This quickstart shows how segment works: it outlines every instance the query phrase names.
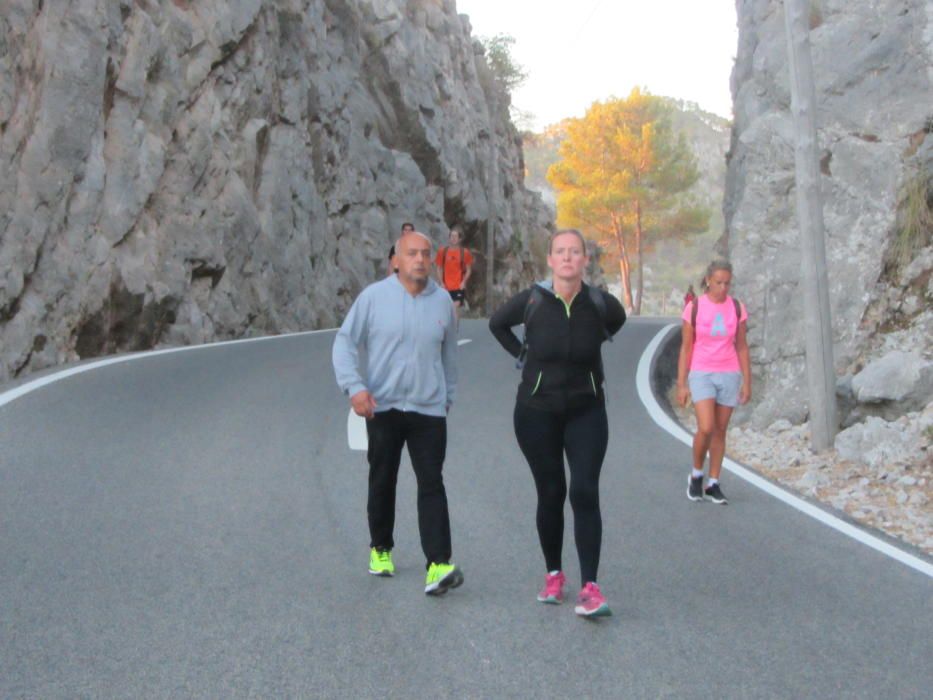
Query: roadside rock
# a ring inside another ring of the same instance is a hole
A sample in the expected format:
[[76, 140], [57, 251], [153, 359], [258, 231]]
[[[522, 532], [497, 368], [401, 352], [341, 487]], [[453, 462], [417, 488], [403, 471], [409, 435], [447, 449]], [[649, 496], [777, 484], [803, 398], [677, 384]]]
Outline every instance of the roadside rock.
[[881, 358], [870, 363], [860, 372], [854, 376], [851, 383], [853, 394], [859, 404], [873, 404], [885, 411], [887, 418], [892, 419], [912, 410], [920, 409], [929, 402], [933, 393], [933, 362], [927, 361], [917, 352], [905, 352], [897, 350], [888, 353]]
[[[785, 421], [776, 421], [766, 430], [756, 430], [749, 425], [731, 426], [727, 436], [727, 455], [788, 488], [845, 513], [856, 520], [915, 546], [933, 557], [933, 403], [922, 411], [908, 414], [892, 424], [875, 417], [839, 434], [842, 448], [816, 453], [809, 451], [809, 424], [791, 425]], [[695, 431], [695, 419], [692, 411], [679, 408], [674, 410], [681, 423], [689, 430]]]
[[[893, 264], [890, 253], [899, 244], [908, 185], [933, 176], [933, 142], [930, 106], [933, 102], [933, 5], [927, 0], [876, 0], [872, 2], [822, 0], [811, 3], [811, 43], [816, 95], [822, 197], [836, 372], [855, 373], [861, 365], [891, 350], [913, 350], [930, 360], [933, 320], [932, 261], [929, 245], [906, 264]], [[734, 290], [748, 307], [750, 350], [756, 384], [754, 402], [735, 416], [760, 430], [780, 417], [799, 424], [808, 418], [800, 244], [795, 206], [794, 137], [783, 8], [781, 0], [747, 0], [737, 3], [739, 44], [732, 80], [735, 114], [728, 163], [724, 209], [725, 231], [719, 246], [735, 266]], [[867, 408], [851, 419], [843, 418], [849, 424], [872, 412]], [[921, 392], [914, 410], [930, 399]]]
[[362, 287], [385, 274], [386, 255], [404, 220], [440, 241], [451, 226], [459, 223], [477, 259], [468, 300], [475, 308], [484, 305], [488, 224], [492, 222], [495, 265], [494, 295], [502, 296], [535, 278], [530, 242], [546, 234], [553, 217], [537, 196], [524, 189], [521, 138], [509, 119], [508, 98], [495, 81], [465, 15], [458, 15], [453, 0], [204, 0], [74, 0], [67, 2], [8, 0], [0, 13], [0, 382], [44, 367], [111, 353], [334, 326]]
[[892, 464], [906, 463], [917, 457], [922, 438], [918, 431], [909, 430], [902, 422], [888, 422], [876, 417], [868, 417], [864, 423], [857, 424], [838, 433], [834, 445], [836, 451], [842, 459], [858, 462], [877, 469]]

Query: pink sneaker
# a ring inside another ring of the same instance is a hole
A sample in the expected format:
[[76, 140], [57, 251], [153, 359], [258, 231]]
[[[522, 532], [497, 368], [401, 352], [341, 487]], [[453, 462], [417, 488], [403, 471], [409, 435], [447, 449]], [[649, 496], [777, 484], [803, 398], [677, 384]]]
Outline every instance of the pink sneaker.
[[583, 588], [578, 596], [575, 608], [575, 614], [586, 617], [602, 617], [611, 616], [611, 611], [607, 603], [598, 586], [595, 582], [588, 582]]
[[564, 594], [565, 575], [561, 570], [554, 574], [546, 574], [544, 587], [536, 597], [539, 602], [551, 604], [559, 604], [563, 602]]

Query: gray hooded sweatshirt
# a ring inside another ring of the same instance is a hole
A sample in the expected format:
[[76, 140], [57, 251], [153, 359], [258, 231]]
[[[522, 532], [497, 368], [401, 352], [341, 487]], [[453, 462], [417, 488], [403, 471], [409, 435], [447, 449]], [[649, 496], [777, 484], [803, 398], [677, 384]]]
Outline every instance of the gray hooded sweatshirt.
[[[332, 358], [338, 385], [348, 397], [367, 389], [376, 401], [376, 413], [393, 409], [443, 417], [455, 398], [457, 378], [457, 325], [454, 308], [449, 295], [432, 278], [420, 294], [413, 296], [404, 288], [395, 274], [367, 286], [354, 302], [334, 340]], [[365, 369], [361, 368], [361, 350], [365, 350]]]

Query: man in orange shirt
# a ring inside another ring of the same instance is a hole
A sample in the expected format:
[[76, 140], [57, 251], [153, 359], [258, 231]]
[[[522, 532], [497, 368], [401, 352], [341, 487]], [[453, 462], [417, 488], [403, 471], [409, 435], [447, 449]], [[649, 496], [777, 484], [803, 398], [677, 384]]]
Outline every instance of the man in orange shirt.
[[438, 278], [441, 284], [449, 293], [458, 313], [461, 305], [465, 298], [465, 289], [472, 272], [473, 257], [469, 250], [461, 245], [462, 233], [458, 226], [450, 230], [448, 246], [439, 248], [435, 262]]

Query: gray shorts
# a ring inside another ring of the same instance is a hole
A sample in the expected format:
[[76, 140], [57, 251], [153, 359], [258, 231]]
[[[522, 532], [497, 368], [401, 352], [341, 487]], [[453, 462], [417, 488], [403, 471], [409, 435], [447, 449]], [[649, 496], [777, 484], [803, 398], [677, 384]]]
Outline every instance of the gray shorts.
[[742, 372], [722, 372], [690, 371], [688, 375], [688, 383], [693, 403], [703, 400], [715, 398], [716, 404], [731, 407], [737, 406], [739, 402], [739, 393], [742, 382]]

